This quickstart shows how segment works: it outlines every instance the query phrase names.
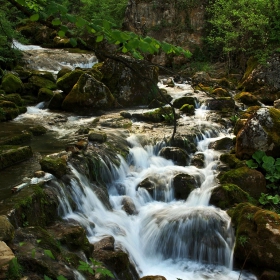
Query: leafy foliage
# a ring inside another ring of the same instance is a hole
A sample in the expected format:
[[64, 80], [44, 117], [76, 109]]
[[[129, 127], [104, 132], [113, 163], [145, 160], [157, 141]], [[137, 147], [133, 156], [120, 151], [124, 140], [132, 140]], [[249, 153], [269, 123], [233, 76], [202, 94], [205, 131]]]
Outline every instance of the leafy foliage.
[[[168, 54], [183, 55], [187, 57], [191, 57], [191, 53], [183, 48], [172, 45], [166, 42], [160, 42], [154, 38], [148, 37], [144, 38], [132, 32], [121, 31], [115, 28], [117, 27], [115, 23], [108, 20], [108, 18], [93, 17], [89, 20], [85, 17], [78, 15], [68, 13], [67, 8], [61, 4], [51, 0], [44, 2], [35, 10], [31, 4], [26, 0], [15, 0], [21, 5], [34, 11], [34, 15], [31, 15], [30, 20], [36, 21], [41, 19], [45, 21], [50, 18], [53, 18], [52, 25], [59, 28], [58, 34], [62, 37], [66, 36], [71, 37], [71, 42], [73, 46], [76, 46], [78, 37], [73, 33], [74, 29], [73, 27], [85, 30], [96, 37], [96, 42], [99, 43], [105, 40], [111, 44], [117, 45], [120, 52], [132, 54], [136, 59], [143, 59], [142, 53], [155, 54], [162, 51]], [[70, 24], [71, 28], [68, 28]], [[82, 42], [81, 38], [79, 38]]]
[[262, 193], [259, 202], [263, 205], [270, 205], [274, 208], [275, 207], [280, 207], [280, 198], [279, 194], [280, 190], [280, 158], [275, 159], [275, 158], [266, 155], [264, 151], [256, 151], [252, 156], [252, 158], [246, 162], [247, 166], [254, 169], [258, 169], [265, 174], [266, 180], [270, 182], [267, 186], [269, 190], [269, 194]]
[[219, 49], [221, 53], [219, 54], [224, 54], [230, 60], [242, 55], [248, 56], [253, 55], [261, 61], [264, 61], [267, 55], [274, 49], [276, 45], [280, 43], [280, 0], [268, 0], [264, 1], [260, 0], [241, 0], [237, 1], [233, 0], [211, 0], [208, 8], [209, 16], [209, 21], [212, 25], [210, 33], [207, 39], [208, 43], [213, 46], [215, 50]]

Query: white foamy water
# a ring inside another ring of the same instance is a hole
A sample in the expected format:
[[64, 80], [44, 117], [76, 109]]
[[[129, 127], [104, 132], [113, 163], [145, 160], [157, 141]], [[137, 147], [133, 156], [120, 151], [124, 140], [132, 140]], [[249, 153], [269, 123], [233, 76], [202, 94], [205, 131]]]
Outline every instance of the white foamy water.
[[[210, 142], [223, 138], [225, 133], [217, 130], [218, 137], [210, 138], [210, 133], [206, 132], [199, 137], [197, 145], [198, 152], [205, 154], [205, 168], [199, 169], [194, 166], [177, 166], [171, 161], [158, 156], [158, 152], [162, 144], [155, 146], [142, 146], [135, 135], [130, 136], [127, 140], [130, 144], [130, 153], [127, 160], [122, 159], [119, 167], [107, 166], [106, 170], [111, 170], [110, 181], [107, 186], [113, 211], [107, 209], [105, 205], [96, 195], [89, 180], [71, 166], [74, 175], [69, 188], [71, 194], [77, 205], [77, 210], [73, 211], [65, 193], [61, 193], [61, 213], [65, 220], [72, 219], [76, 220], [87, 229], [88, 239], [93, 243], [101, 239], [105, 236], [114, 236], [116, 248], [120, 248], [128, 253], [140, 276], [151, 275], [163, 275], [169, 280], [181, 279], [186, 280], [203, 280], [207, 279], [218, 280], [256, 280], [255, 276], [242, 272], [241, 277], [239, 271], [233, 271], [233, 258], [234, 236], [229, 217], [226, 212], [209, 205], [209, 201], [212, 189], [216, 186], [215, 170], [219, 154], [208, 148]], [[199, 184], [186, 200], [176, 200], [174, 196], [173, 179], [177, 173], [188, 174], [198, 179]], [[135, 215], [129, 215], [123, 210], [122, 203], [127, 196], [135, 207]], [[151, 192], [138, 185], [148, 178], [155, 187]], [[205, 116], [200, 111], [199, 116]]]

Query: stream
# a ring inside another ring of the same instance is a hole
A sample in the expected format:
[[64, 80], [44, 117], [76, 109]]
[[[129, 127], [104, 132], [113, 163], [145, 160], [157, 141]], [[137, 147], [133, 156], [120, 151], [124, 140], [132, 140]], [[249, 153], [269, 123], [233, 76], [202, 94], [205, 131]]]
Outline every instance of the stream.
[[[172, 160], [167, 160], [159, 155], [160, 150], [165, 146], [163, 139], [173, 128], [165, 131], [163, 127], [153, 129], [163, 138], [154, 144], [142, 144], [138, 134], [131, 133], [126, 140], [129, 144], [129, 156], [125, 159], [119, 155], [121, 164], [117, 167], [113, 164], [103, 166], [112, 210], [108, 209], [101, 199], [95, 194], [93, 185], [84, 174], [78, 172], [74, 166], [69, 165], [72, 174], [69, 184], [65, 187], [60, 186], [61, 182], [56, 180], [46, 183], [46, 187], [57, 187], [60, 203], [59, 212], [61, 217], [66, 220], [75, 220], [86, 229], [89, 241], [93, 243], [107, 236], [113, 236], [115, 240], [115, 247], [127, 252], [140, 277], [148, 275], [162, 275], [168, 280], [203, 280], [207, 279], [218, 280], [256, 280], [255, 276], [245, 271], [234, 271], [233, 254], [235, 238], [230, 219], [226, 212], [209, 204], [211, 192], [218, 184], [216, 178], [220, 152], [208, 148], [210, 143], [222, 138], [233, 136], [228, 129], [211, 121], [211, 112], [198, 103], [194, 116], [180, 118], [179, 127], [196, 126], [200, 133], [196, 138], [197, 153], [204, 155], [205, 161], [204, 168], [198, 168], [192, 165], [184, 166], [176, 166]], [[33, 107], [28, 107], [28, 111], [2, 127], [2, 132], [11, 130], [15, 127], [22, 130], [26, 124], [42, 124], [48, 128], [47, 136], [40, 137], [32, 141], [32, 149], [38, 157], [63, 150], [79, 127], [93, 121], [95, 117], [84, 117], [54, 112], [44, 108], [44, 103]], [[17, 167], [8, 168], [0, 173], [3, 189], [7, 196], [10, 185], [21, 178], [40, 168], [37, 159], [17, 166], [20, 171], [16, 172]], [[186, 200], [176, 200], [174, 194], [173, 179], [176, 174], [187, 174], [193, 176], [196, 180], [196, 188], [190, 194]], [[170, 94], [176, 98], [190, 93], [194, 94], [192, 87], [187, 84], [175, 85], [175, 89], [170, 89]], [[139, 183], [150, 177], [156, 185], [156, 190], [152, 195], [144, 188], [139, 188]], [[135, 207], [134, 215], [128, 215], [123, 209], [123, 199], [128, 199]], [[143, 135], [148, 138], [152, 137], [152, 133], [147, 132]], [[69, 198], [75, 202], [76, 206], [74, 211]], [[143, 111], [143, 108], [134, 108], [133, 111]], [[136, 123], [132, 125], [140, 127], [143, 123]], [[94, 59], [90, 54], [89, 59], [90, 64]], [[34, 47], [37, 57], [39, 50]], [[57, 66], [51, 70], [57, 71]], [[196, 154], [189, 154], [191, 158]]]

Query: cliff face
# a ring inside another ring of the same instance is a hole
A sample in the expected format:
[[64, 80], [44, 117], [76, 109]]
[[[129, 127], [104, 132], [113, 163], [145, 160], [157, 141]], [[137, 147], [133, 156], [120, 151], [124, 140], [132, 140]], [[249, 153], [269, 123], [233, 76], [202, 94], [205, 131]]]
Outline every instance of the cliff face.
[[[164, 1], [160, 0], [129, 0], [125, 18], [124, 28], [139, 34], [151, 36], [159, 40], [171, 43], [193, 51], [202, 46], [202, 36], [205, 25], [205, 17], [208, 0], [168, 0]], [[162, 64], [166, 64], [167, 60], [163, 56], [159, 56], [156, 62]]]

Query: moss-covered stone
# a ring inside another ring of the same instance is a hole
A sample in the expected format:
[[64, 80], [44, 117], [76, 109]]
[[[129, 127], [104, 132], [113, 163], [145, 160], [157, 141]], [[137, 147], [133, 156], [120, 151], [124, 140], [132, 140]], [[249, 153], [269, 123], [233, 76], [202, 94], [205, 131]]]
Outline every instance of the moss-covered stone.
[[19, 77], [11, 73], [8, 73], [3, 77], [2, 82], [2, 88], [7, 94], [14, 93], [21, 93], [23, 90], [23, 84]]
[[225, 153], [221, 155], [220, 158], [221, 161], [226, 164], [232, 169], [239, 167], [245, 166], [246, 164], [242, 161], [238, 159], [235, 155], [236, 154]]
[[181, 112], [186, 113], [184, 114], [191, 116], [189, 115], [194, 115], [195, 111], [195, 107], [193, 105], [185, 104], [180, 108], [180, 109]]
[[104, 110], [108, 109], [112, 107], [114, 102], [114, 98], [109, 89], [102, 83], [93, 78], [92, 76], [87, 74], [83, 74], [78, 81], [69, 94], [67, 95], [62, 104], [62, 108], [67, 111], [69, 111], [81, 114], [94, 115], [99, 110]]
[[174, 100], [173, 105], [175, 108], [179, 109], [184, 105], [186, 104], [193, 105], [194, 109], [196, 106], [196, 99], [195, 97], [185, 96], [183, 97], [181, 97]]
[[62, 69], [58, 71], [57, 76], [57, 80], [66, 74], [72, 72], [72, 70], [71, 69], [67, 67], [63, 67]]
[[36, 71], [36, 70], [32, 72], [32, 75], [44, 78], [45, 79], [52, 81], [54, 84], [56, 81], [52, 73], [47, 71]]
[[13, 165], [22, 161], [28, 160], [29, 159], [34, 155], [30, 146], [16, 147], [6, 146], [2, 146], [0, 152], [0, 170]]
[[31, 89], [32, 93], [37, 95], [39, 91], [41, 88], [45, 88], [50, 90], [54, 90], [57, 88], [56, 84], [52, 81], [43, 77], [35, 75], [33, 75], [29, 78], [28, 82], [30, 86], [30, 91]]
[[7, 217], [8, 216], [1, 215], [0, 218], [0, 241], [9, 242], [14, 238], [14, 227], [9, 221]]
[[30, 132], [26, 131], [22, 131], [21, 134], [13, 135], [15, 136], [8, 137], [0, 141], [0, 145], [20, 145], [29, 143], [32, 137], [32, 134]]
[[18, 108], [15, 103], [14, 103], [10, 101], [1, 101], [0, 99], [0, 120], [3, 121], [8, 121], [13, 119], [17, 117], [19, 114], [20, 113]]
[[230, 95], [228, 91], [222, 88], [217, 88], [213, 90], [212, 93], [214, 96], [221, 97], [230, 97]]
[[54, 94], [49, 103], [48, 108], [53, 110], [57, 110], [61, 109], [62, 104], [65, 97], [64, 95], [59, 92], [54, 92]]
[[88, 136], [88, 140], [91, 141], [96, 141], [102, 143], [106, 141], [107, 139], [107, 134], [103, 132], [91, 131], [90, 131]]
[[241, 167], [229, 171], [220, 173], [218, 176], [218, 178], [222, 184], [234, 184], [236, 185], [251, 196], [256, 199], [260, 199], [261, 193], [265, 193], [267, 192], [266, 185], [266, 181], [264, 175], [260, 172], [256, 170], [248, 168], [247, 166], [243, 166], [245, 167]]
[[45, 189], [38, 185], [31, 185], [24, 188], [19, 192], [10, 197], [5, 200], [5, 204], [1, 207], [0, 211], [0, 215], [7, 215], [10, 221], [15, 228], [21, 227], [34, 226], [39, 226], [44, 227], [53, 223], [58, 217], [58, 210], [57, 212], [58, 202], [57, 195], [50, 189]]
[[51, 100], [54, 95], [53, 91], [49, 89], [45, 88], [40, 88], [38, 94], [38, 101], [40, 102], [44, 101], [47, 102]]
[[182, 173], [175, 175], [172, 181], [173, 183], [174, 193], [174, 197], [179, 200], [183, 199], [183, 200], [187, 199], [190, 193], [197, 187], [197, 183], [194, 177], [194, 176], [188, 174]]
[[65, 159], [60, 157], [56, 158], [50, 156], [46, 156], [48, 157], [45, 157], [40, 161], [41, 169], [46, 172], [50, 173], [59, 178], [66, 174], [67, 168], [67, 163]]
[[189, 159], [189, 157], [186, 151], [180, 148], [176, 147], [165, 147], [160, 150], [159, 155], [165, 158], [166, 159], [171, 160], [176, 164], [182, 166], [186, 166]]
[[40, 125], [35, 125], [37, 126], [33, 126], [29, 128], [29, 131], [33, 134], [31, 135], [38, 136], [46, 134], [47, 130], [44, 126]]
[[8, 94], [1, 96], [1, 93], [0, 96], [0, 100], [8, 101], [12, 102], [18, 106], [22, 106], [23, 104], [23, 100], [19, 94], [13, 93], [15, 94]]
[[238, 204], [244, 202], [248, 202], [251, 200], [249, 194], [241, 189], [236, 185], [232, 184], [224, 184], [226, 185], [221, 185], [215, 188], [212, 192], [210, 200], [210, 204], [214, 205], [224, 210], [232, 207], [236, 204]]
[[233, 224], [236, 230], [236, 243], [234, 251], [235, 258], [236, 258], [242, 263], [250, 264], [254, 267], [258, 267], [260, 269], [272, 269], [279, 272], [280, 270], [280, 217], [274, 212], [268, 211], [252, 205], [248, 203], [242, 203], [228, 212], [232, 218]]
[[258, 100], [255, 96], [248, 92], [242, 92], [238, 94], [234, 97], [235, 100], [240, 101], [246, 105], [248, 106], [252, 106], [257, 105], [259, 104]]
[[232, 149], [234, 145], [233, 144], [233, 139], [229, 137], [224, 137], [209, 144], [209, 148], [216, 150], [228, 150]]
[[58, 89], [62, 90], [65, 94], [66, 95], [71, 91], [73, 87], [78, 81], [81, 75], [85, 72], [79, 69], [76, 69], [76, 70], [69, 72], [68, 72], [57, 80], [56, 84], [57, 84]]
[[206, 100], [206, 106], [211, 110], [216, 110], [220, 111], [229, 110], [234, 110], [235, 106], [235, 104], [234, 100], [230, 97], [217, 97], [219, 98], [211, 99]]

